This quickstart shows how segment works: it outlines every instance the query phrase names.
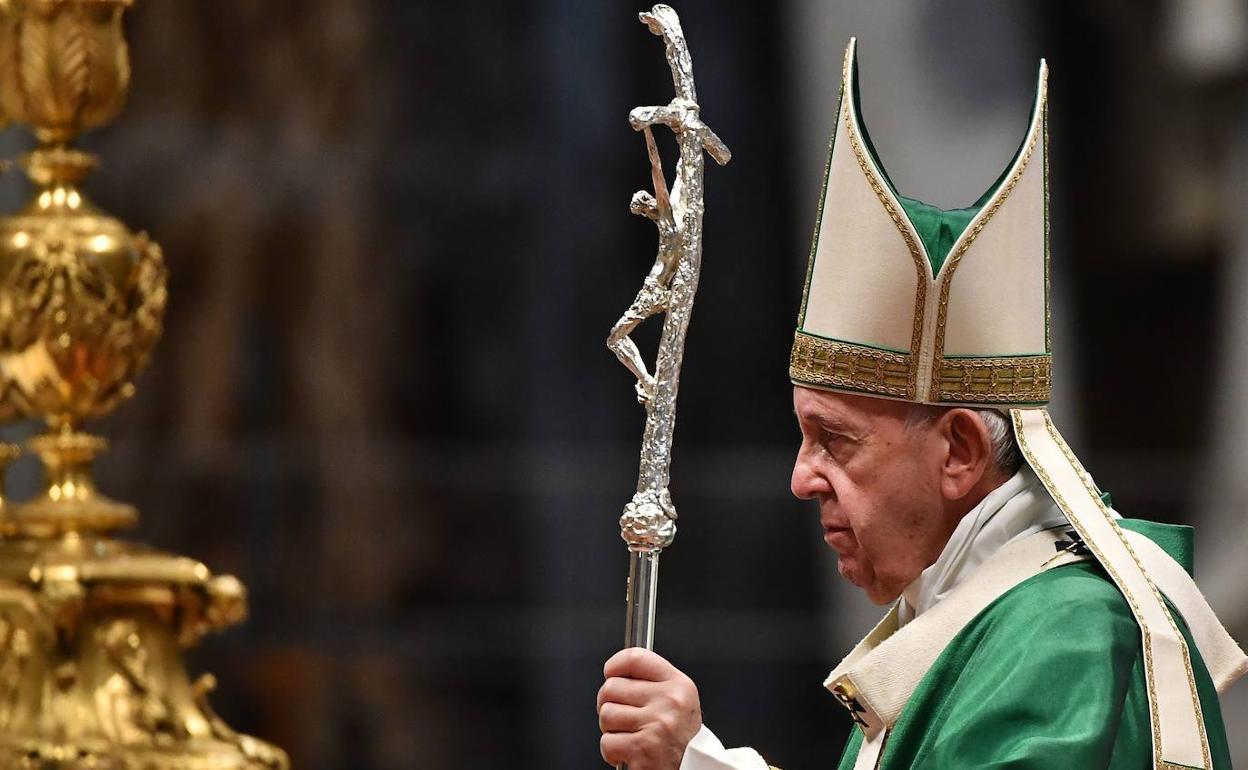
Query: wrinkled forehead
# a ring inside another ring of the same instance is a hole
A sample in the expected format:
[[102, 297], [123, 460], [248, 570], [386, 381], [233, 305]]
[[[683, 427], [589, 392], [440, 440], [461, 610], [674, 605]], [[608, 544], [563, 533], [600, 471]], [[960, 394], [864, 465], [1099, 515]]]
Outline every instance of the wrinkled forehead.
[[809, 420], [832, 421], [854, 427], [867, 428], [883, 424], [903, 424], [914, 421], [921, 421], [929, 412], [933, 416], [945, 411], [947, 407], [916, 404], [885, 398], [816, 389], [795, 385], [793, 393], [794, 411], [799, 421]]

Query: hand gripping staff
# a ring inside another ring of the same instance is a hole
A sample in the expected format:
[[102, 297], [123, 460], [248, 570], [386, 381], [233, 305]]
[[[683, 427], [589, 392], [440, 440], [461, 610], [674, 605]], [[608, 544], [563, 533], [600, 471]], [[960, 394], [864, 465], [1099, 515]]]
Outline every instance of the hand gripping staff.
[[[629, 210], [655, 222], [659, 236], [657, 256], [634, 301], [612, 329], [606, 344], [637, 378], [636, 393], [647, 414], [642, 444], [637, 490], [620, 519], [621, 533], [631, 554], [627, 598], [626, 646], [652, 648], [653, 642], [659, 553], [674, 540], [676, 513], [668, 488], [677, 391], [685, 338], [699, 276], [703, 208], [703, 150], [723, 166], [730, 160], [731, 152], [700, 119], [689, 51], [675, 10], [660, 3], [638, 17], [654, 35], [663, 37], [677, 95], [668, 105], [636, 107], [628, 116], [634, 130], [643, 132], [651, 168], [654, 194], [642, 190], [633, 195]], [[642, 320], [666, 312], [653, 375], [649, 372], [629, 334]], [[677, 138], [680, 153], [675, 180], [669, 193], [651, 127], [658, 124], [669, 126]]]

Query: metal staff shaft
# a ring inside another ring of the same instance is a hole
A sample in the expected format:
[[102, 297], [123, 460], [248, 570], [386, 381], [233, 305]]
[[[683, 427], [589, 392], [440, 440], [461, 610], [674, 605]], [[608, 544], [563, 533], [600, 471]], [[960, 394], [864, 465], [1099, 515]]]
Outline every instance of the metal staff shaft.
[[627, 603], [628, 607], [625, 636], [625, 647], [642, 647], [646, 649], [653, 649], [657, 595], [657, 585], [660, 551], [632, 551], [630, 557]]
[[[660, 550], [646, 551], [631, 550], [630, 555], [630, 566], [628, 582], [627, 613], [625, 639], [625, 647], [642, 647], [649, 650], [653, 648], [657, 599], [657, 585]], [[623, 763], [617, 766], [617, 770], [628, 770], [627, 764]]]

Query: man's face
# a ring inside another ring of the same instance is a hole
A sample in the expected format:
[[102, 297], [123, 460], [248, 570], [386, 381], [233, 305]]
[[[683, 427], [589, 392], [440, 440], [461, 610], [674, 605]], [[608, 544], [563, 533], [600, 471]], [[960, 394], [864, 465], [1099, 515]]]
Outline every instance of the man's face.
[[837, 552], [839, 574], [864, 590], [877, 605], [891, 602], [939, 555], [957, 522], [948, 518], [940, 485], [943, 464], [948, 454], [948, 443], [930, 423], [906, 424], [911, 405], [901, 402], [794, 387], [794, 407], [802, 438], [792, 477], [792, 491], [797, 498], [817, 500], [826, 543]]

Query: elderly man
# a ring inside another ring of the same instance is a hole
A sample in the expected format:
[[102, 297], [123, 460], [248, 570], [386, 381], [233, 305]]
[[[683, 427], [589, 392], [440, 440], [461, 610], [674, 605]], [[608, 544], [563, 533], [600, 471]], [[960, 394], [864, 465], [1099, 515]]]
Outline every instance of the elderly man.
[[[840, 574], [891, 611], [830, 675], [825, 684], [856, 724], [839, 766], [843, 768], [1230, 768], [1217, 693], [1244, 674], [1248, 661], [1219, 624], [1191, 580], [1190, 529], [1122, 519], [1110, 507], [1043, 410], [1050, 388], [1045, 66], [1043, 62], [1027, 137], [1004, 175], [970, 208], [945, 211], [898, 194], [875, 155], [858, 108], [855, 43], [846, 50], [841, 96], [790, 367], [795, 413], [803, 436], [791, 480], [794, 495], [817, 502], [826, 543], [837, 553]], [[697, 688], [687, 676], [653, 652], [630, 648], [607, 660], [598, 703], [603, 758], [634, 770], [766, 770], [766, 762], [752, 749], [726, 749], [701, 721]]]

